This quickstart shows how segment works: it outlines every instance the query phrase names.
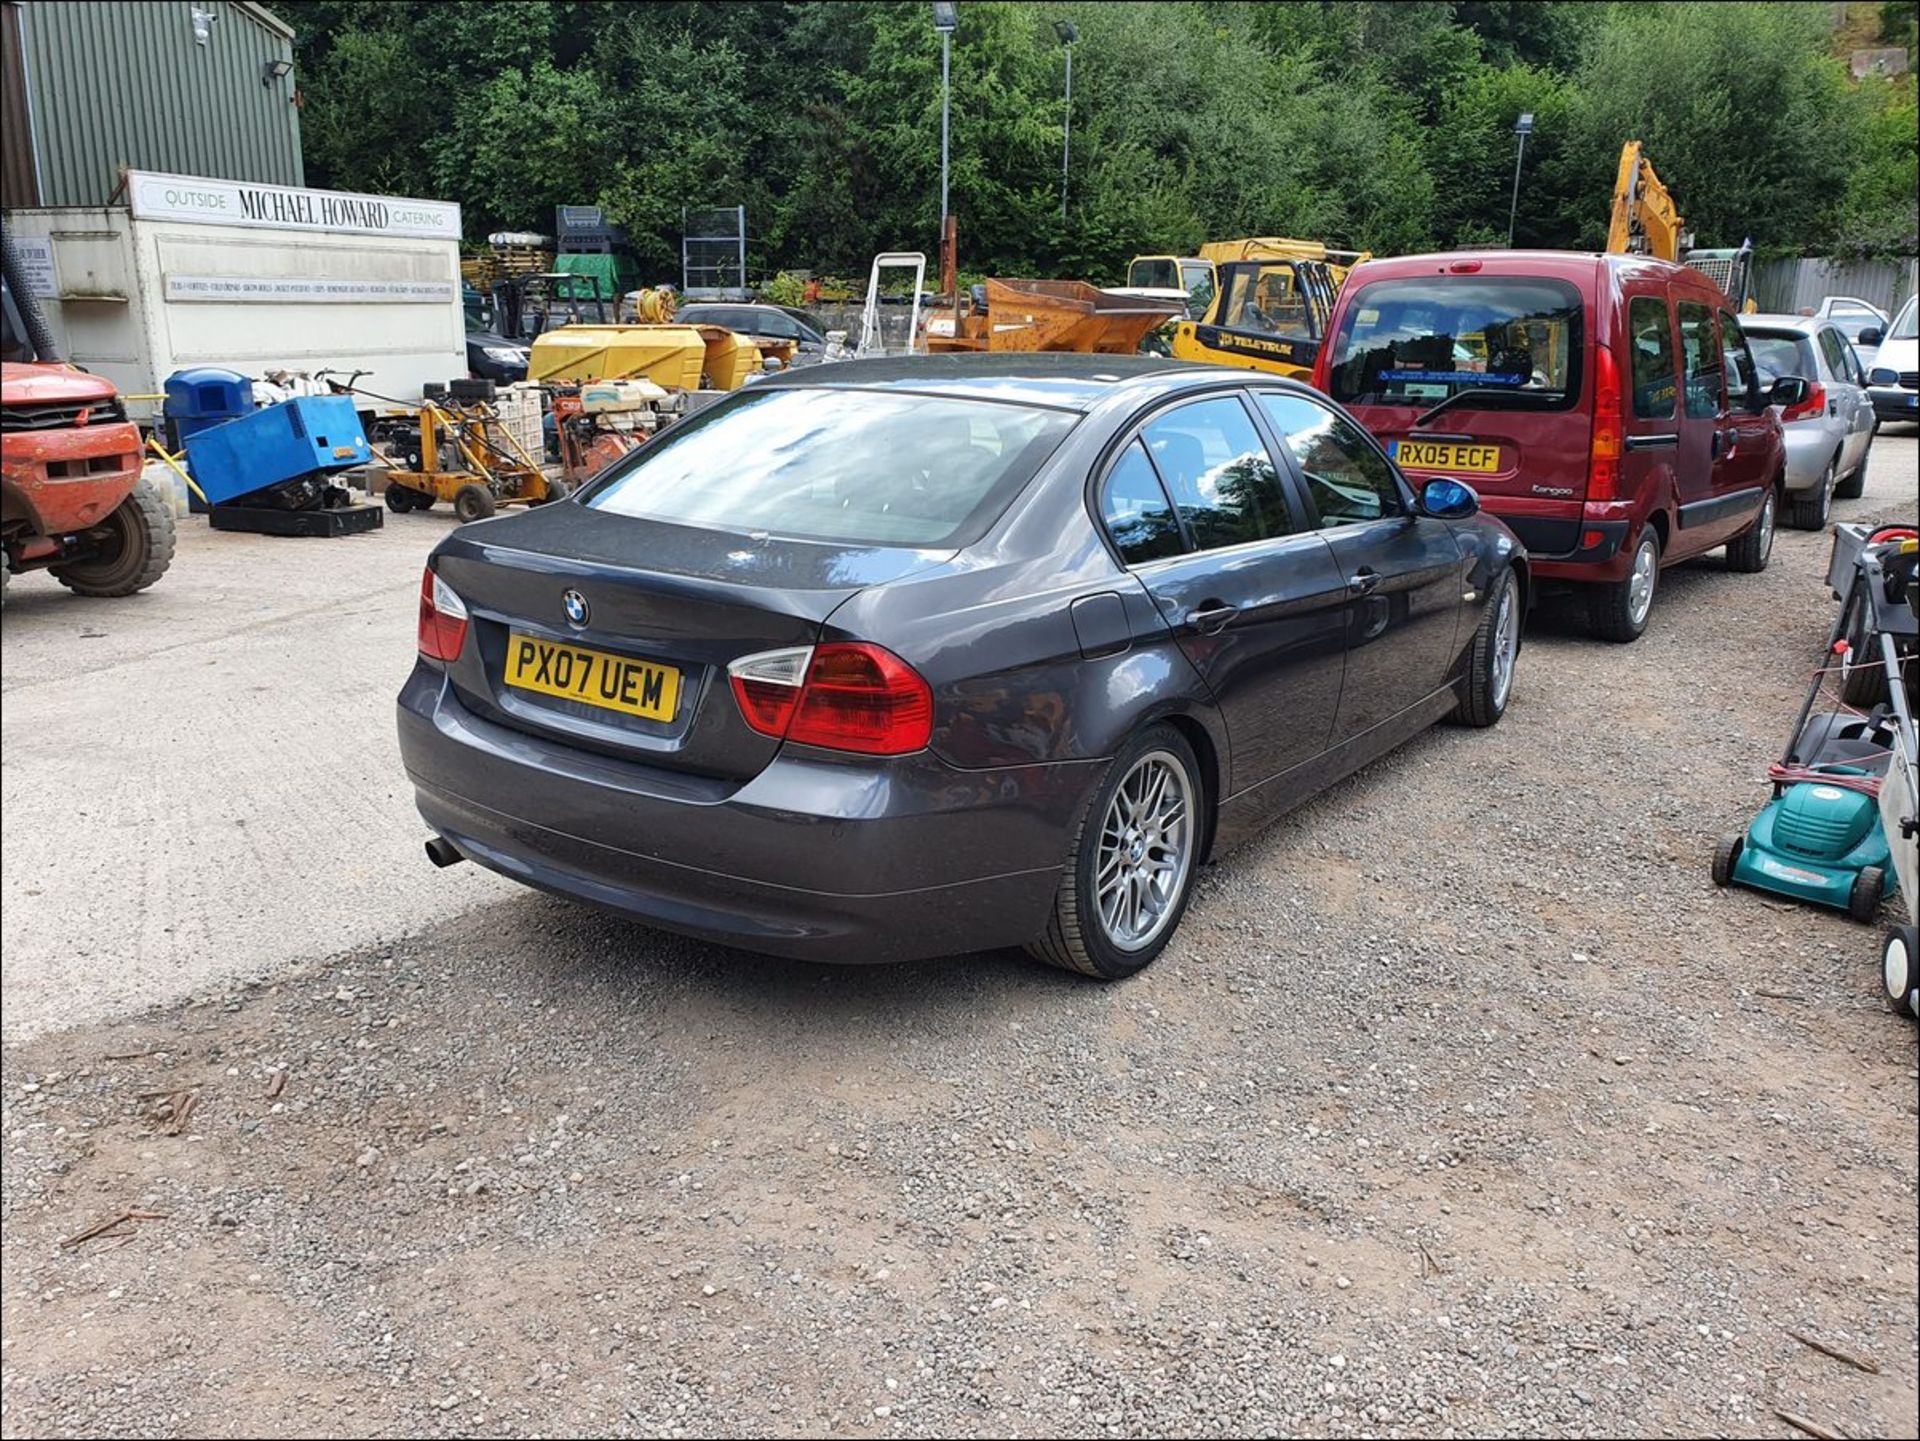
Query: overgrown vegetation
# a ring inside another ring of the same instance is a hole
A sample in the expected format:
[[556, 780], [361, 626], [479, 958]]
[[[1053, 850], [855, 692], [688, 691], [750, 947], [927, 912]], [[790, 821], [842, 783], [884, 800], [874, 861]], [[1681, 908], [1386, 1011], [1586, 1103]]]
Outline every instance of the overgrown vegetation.
[[[1917, 244], [1915, 78], [1852, 80], [1832, 49], [1834, 7], [1825, 3], [1531, 3], [1527, 0], [1375, 0], [1371, 3], [1035, 3], [965, 0], [952, 54], [952, 201], [967, 269], [1115, 277], [1133, 252], [1188, 252], [1205, 238], [1286, 233], [1384, 253], [1505, 239], [1518, 113], [1532, 111], [1515, 243], [1586, 247], [1600, 243], [1620, 143], [1642, 138], [1703, 244], [1755, 244], [1773, 254], [1913, 255]], [[941, 49], [923, 3], [611, 3], [607, 0], [280, 0], [297, 31], [308, 176], [317, 185], [460, 200], [472, 239], [496, 229], [551, 230], [556, 203], [599, 203], [631, 230], [650, 280], [676, 276], [681, 206], [747, 204], [758, 268], [862, 273], [875, 250], [937, 247]], [[1061, 214], [1062, 57], [1054, 21], [1075, 21], [1073, 144], [1066, 217]], [[1912, 5], [1888, 4], [1882, 33], [1910, 38]]]

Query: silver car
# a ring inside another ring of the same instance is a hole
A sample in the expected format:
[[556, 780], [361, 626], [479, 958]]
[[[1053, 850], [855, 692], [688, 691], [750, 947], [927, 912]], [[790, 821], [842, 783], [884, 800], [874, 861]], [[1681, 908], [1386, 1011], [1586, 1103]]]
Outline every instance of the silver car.
[[1749, 342], [1763, 389], [1782, 376], [1799, 376], [1813, 386], [1803, 403], [1781, 411], [1787, 456], [1788, 522], [1802, 529], [1824, 530], [1834, 498], [1849, 499], [1862, 495], [1876, 419], [1865, 376], [1845, 336], [1832, 321], [1818, 317], [1761, 314], [1742, 317], [1741, 328]]

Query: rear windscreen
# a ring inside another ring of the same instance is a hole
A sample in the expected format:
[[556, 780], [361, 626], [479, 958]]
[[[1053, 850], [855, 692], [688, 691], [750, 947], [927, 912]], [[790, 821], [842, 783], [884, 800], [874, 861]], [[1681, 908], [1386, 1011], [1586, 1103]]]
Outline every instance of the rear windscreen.
[[1769, 384], [1776, 379], [1789, 376], [1816, 379], [1819, 374], [1810, 340], [1796, 333], [1764, 333], [1743, 327], [1756, 367], [1763, 382]]
[[1008, 403], [847, 389], [782, 387], [750, 392], [669, 429], [637, 451], [635, 459], [583, 493], [584, 505], [613, 513], [719, 530], [865, 545], [926, 547], [965, 543], [985, 531], [1071, 428], [1078, 416]]
[[1458, 396], [1465, 408], [1564, 409], [1573, 405], [1579, 394], [1583, 306], [1578, 292], [1566, 282], [1540, 278], [1448, 275], [1376, 281], [1363, 286], [1354, 297], [1333, 340], [1329, 390], [1342, 403], [1431, 406]]

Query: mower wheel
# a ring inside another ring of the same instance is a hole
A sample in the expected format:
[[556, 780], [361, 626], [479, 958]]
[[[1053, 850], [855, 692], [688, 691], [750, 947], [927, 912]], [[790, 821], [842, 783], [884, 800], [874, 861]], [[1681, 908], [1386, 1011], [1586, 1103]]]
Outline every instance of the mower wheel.
[[112, 599], [131, 595], [154, 584], [168, 570], [177, 544], [174, 518], [152, 486], [142, 478], [109, 516], [103, 528], [109, 535], [85, 558], [49, 568], [53, 576], [77, 595]]
[[494, 495], [488, 487], [475, 483], [470, 483], [459, 488], [453, 498], [453, 506], [457, 519], [463, 523], [487, 518], [495, 515], [497, 507]]
[[1864, 596], [1849, 595], [1847, 616], [1843, 631], [1849, 649], [1841, 661], [1838, 688], [1842, 702], [1864, 711], [1888, 698], [1887, 677], [1876, 650], [1869, 649], [1872, 640]]
[[1849, 893], [1848, 912], [1850, 918], [1858, 922], [1869, 923], [1876, 917], [1881, 903], [1885, 875], [1880, 867], [1863, 867], [1857, 875]]
[[1716, 885], [1724, 888], [1732, 885], [1734, 869], [1744, 845], [1744, 835], [1737, 833], [1722, 836], [1716, 845], [1711, 862], [1712, 879]]
[[1888, 1005], [1897, 1012], [1912, 1017], [1920, 1017], [1920, 998], [1915, 995], [1920, 989], [1920, 930], [1911, 924], [1889, 927], [1883, 938], [1882, 969], [1883, 985]]
[[385, 505], [392, 512], [398, 514], [408, 513], [416, 508], [415, 498], [417, 494], [409, 488], [390, 481], [386, 487], [384, 494]]

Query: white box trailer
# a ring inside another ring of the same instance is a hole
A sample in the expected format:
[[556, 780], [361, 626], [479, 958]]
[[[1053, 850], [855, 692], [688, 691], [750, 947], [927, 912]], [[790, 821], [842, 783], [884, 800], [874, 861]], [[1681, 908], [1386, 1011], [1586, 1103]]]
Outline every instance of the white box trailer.
[[[157, 418], [165, 378], [179, 368], [216, 365], [260, 379], [268, 370], [371, 372], [359, 383], [383, 396], [414, 404], [425, 385], [468, 374], [459, 264], [460, 210], [456, 204], [129, 171], [122, 206], [25, 208], [7, 211], [8, 225], [63, 356], [115, 382], [137, 421]], [[362, 399], [362, 409], [388, 408]]]

